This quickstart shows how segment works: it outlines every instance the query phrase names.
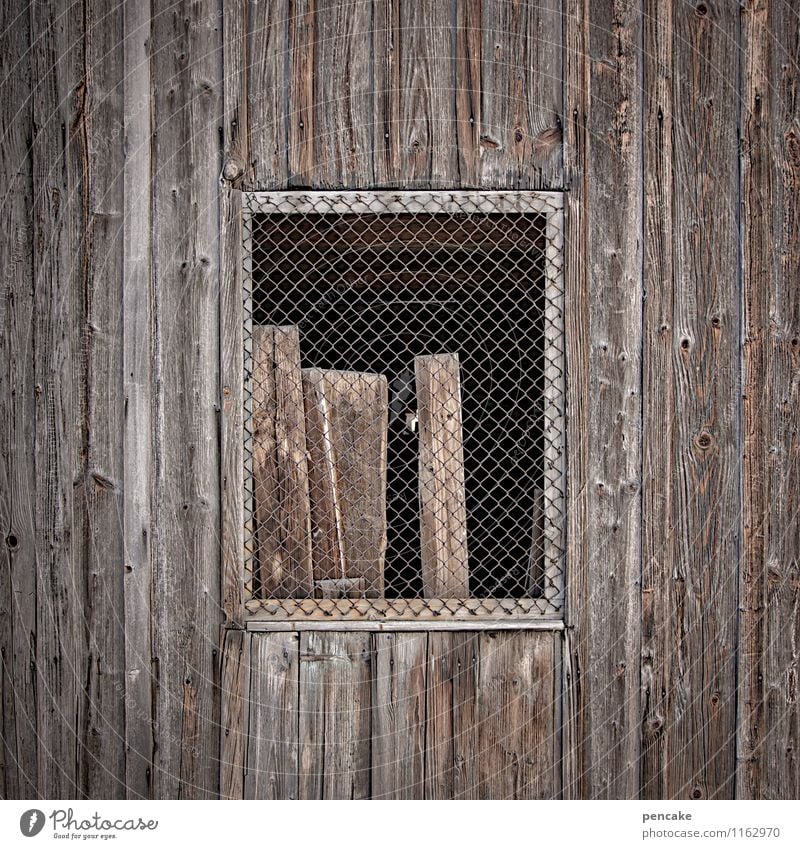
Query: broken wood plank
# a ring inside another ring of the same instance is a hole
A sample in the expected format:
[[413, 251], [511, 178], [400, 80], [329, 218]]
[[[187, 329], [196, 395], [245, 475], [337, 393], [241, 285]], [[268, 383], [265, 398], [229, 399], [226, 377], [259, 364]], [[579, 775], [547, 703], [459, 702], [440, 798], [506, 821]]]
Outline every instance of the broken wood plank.
[[371, 768], [372, 786], [371, 799], [422, 799], [425, 761], [426, 658], [427, 633], [416, 633], [378, 633], [373, 636], [375, 671], [372, 681], [372, 750]]
[[441, 354], [415, 358], [415, 367], [420, 439], [419, 464], [420, 526], [423, 592], [424, 598], [465, 598], [469, 596], [469, 583], [460, 382], [458, 356], [454, 354]]
[[363, 598], [365, 594], [366, 586], [363, 578], [345, 578], [341, 579], [328, 579], [315, 582], [315, 597], [322, 599], [355, 598]]
[[384, 590], [384, 565], [387, 540], [386, 509], [388, 416], [388, 386], [385, 376], [343, 371], [304, 369], [303, 374], [303, 390], [307, 420], [306, 435], [309, 458], [311, 515], [314, 577], [317, 582], [362, 578], [366, 597], [382, 597]]
[[288, 633], [254, 634], [250, 651], [252, 660], [250, 695], [250, 717], [245, 784], [245, 799], [298, 799], [299, 722], [298, 685], [299, 676], [298, 659], [299, 635]]
[[371, 636], [368, 632], [351, 634], [308, 632], [301, 634], [299, 705], [300, 771], [299, 793], [301, 799], [364, 799], [370, 796], [370, 776]]
[[258, 573], [262, 596], [280, 598], [310, 597], [313, 590], [311, 555], [311, 512], [309, 500], [309, 472], [306, 454], [306, 433], [300, 364], [299, 332], [296, 327], [253, 326], [253, 448], [254, 500], [258, 546]]

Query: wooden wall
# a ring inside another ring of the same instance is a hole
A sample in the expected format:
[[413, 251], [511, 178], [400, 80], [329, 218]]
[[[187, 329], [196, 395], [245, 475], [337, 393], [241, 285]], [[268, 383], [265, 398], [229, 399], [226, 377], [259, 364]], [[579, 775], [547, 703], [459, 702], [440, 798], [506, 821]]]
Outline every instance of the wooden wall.
[[[796, 798], [800, 794], [798, 680], [800, 269], [798, 190], [800, 171], [798, 13], [782, 0], [270, 0], [101, 3], [97, 0], [4, 0], [2, 39], [2, 252], [0, 256], [0, 521], [1, 797], [99, 797], [256, 795], [398, 793], [514, 795], [501, 770], [491, 790], [485, 776], [419, 768], [419, 753], [451, 765], [457, 746], [477, 743], [443, 733], [468, 717], [435, 707], [465, 686], [457, 704], [478, 714], [518, 703], [502, 689], [514, 657], [536, 692], [563, 674], [565, 685], [559, 768], [534, 791], [578, 797]], [[236, 413], [240, 354], [231, 317], [237, 301], [236, 188], [243, 187], [567, 188], [567, 266], [569, 509], [568, 630], [564, 639], [534, 633], [487, 635], [242, 634], [235, 572], [237, 537], [221, 519], [234, 510], [240, 466], [228, 423]], [[372, 742], [370, 761], [358, 746], [330, 753], [348, 761], [343, 778], [315, 769], [320, 721], [342, 722], [335, 702], [347, 692], [362, 708], [342, 733]], [[396, 682], [404, 708], [426, 718], [406, 734], [407, 712], [390, 712], [376, 682]], [[477, 684], [444, 670], [463, 651], [479, 658]], [[542, 726], [510, 718], [535, 751]], [[546, 727], [559, 729], [555, 702]]]

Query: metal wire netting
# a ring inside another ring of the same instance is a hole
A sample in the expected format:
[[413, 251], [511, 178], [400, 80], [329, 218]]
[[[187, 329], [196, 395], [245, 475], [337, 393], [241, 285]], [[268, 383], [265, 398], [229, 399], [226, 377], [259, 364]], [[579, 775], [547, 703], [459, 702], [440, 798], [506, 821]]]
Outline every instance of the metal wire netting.
[[439, 614], [553, 614], [562, 607], [564, 569], [564, 354], [561, 196], [555, 193], [317, 192], [244, 195], [245, 493], [245, 564], [250, 604], [279, 618], [332, 616], [416, 618]]

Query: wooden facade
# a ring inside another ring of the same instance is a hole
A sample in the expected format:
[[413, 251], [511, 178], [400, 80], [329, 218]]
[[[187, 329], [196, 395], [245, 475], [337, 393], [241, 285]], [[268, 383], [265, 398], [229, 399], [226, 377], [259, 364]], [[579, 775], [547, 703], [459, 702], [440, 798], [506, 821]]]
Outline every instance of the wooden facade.
[[[0, 571], [0, 798], [360, 797], [797, 798], [800, 792], [798, 666], [800, 527], [800, 150], [798, 10], [783, 0], [199, 0], [192, 2], [4, 1], [0, 39], [3, 191], [0, 314], [0, 522], [3, 556]], [[241, 258], [237, 220], [241, 188], [562, 189], [566, 194], [568, 538], [566, 627], [406, 632], [247, 630], [240, 575], [242, 447], [231, 424], [241, 414]]]

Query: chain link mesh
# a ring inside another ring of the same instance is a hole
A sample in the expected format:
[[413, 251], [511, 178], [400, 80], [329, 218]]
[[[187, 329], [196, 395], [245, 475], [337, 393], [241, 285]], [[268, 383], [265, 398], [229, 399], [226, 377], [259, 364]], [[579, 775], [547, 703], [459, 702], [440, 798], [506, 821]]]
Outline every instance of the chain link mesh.
[[410, 619], [444, 615], [558, 614], [562, 606], [564, 571], [564, 354], [561, 197], [558, 193], [390, 192], [251, 192], [244, 195], [245, 568], [250, 608], [279, 618], [331, 616]]

